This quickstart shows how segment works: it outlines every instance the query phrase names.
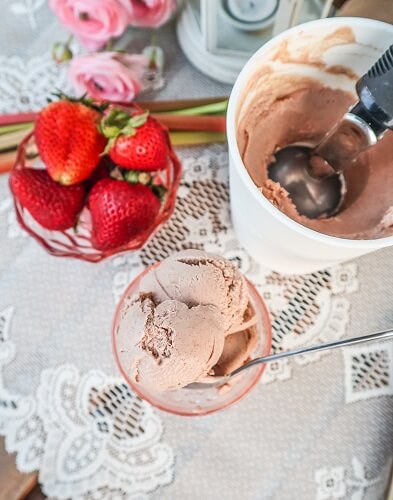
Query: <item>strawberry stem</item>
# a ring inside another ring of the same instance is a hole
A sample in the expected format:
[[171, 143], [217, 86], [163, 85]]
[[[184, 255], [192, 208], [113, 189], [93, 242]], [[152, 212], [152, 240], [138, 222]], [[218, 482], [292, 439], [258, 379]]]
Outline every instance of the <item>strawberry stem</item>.
[[124, 172], [123, 177], [124, 175], [124, 180], [133, 184], [134, 184], [138, 182], [139, 172], [130, 170], [131, 171]]
[[[133, 115], [117, 108], [111, 108], [108, 115], [103, 117], [101, 121], [101, 131], [105, 137], [109, 139], [107, 148], [108, 152], [110, 148], [116, 138], [121, 135], [132, 136], [136, 134], [136, 129], [146, 123], [149, 113], [149, 112], [138, 113]], [[110, 145], [109, 144], [112, 141]]]
[[107, 109], [110, 104], [111, 103], [105, 102], [99, 104], [95, 102], [93, 98], [88, 98], [86, 93], [79, 97], [73, 97], [68, 95], [59, 89], [57, 89], [56, 92], [52, 92], [51, 94], [59, 99], [64, 99], [76, 103], [80, 103], [97, 111], [101, 114]]
[[148, 173], [143, 171], [125, 170], [124, 169], [122, 174], [124, 179], [124, 180], [128, 182], [133, 184], [138, 183], [140, 183], [144, 185], [149, 186], [151, 185], [153, 180], [152, 176]]
[[152, 185], [151, 187], [152, 191], [157, 197], [161, 201], [163, 200], [167, 192], [167, 189], [162, 185]]
[[150, 185], [152, 180], [152, 179], [151, 175], [146, 172], [140, 172], [138, 176], [138, 180], [141, 184], [146, 185]]
[[112, 169], [110, 173], [110, 177], [116, 180], [124, 180], [124, 178], [121, 169], [118, 167], [116, 167]]

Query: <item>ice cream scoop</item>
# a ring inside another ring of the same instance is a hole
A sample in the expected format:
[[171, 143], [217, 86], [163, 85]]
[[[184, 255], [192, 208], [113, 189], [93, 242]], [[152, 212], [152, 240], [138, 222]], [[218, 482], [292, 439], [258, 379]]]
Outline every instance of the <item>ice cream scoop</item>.
[[162, 301], [166, 299], [178, 300], [191, 306], [208, 304], [216, 306], [221, 312], [223, 318], [225, 330], [228, 334], [236, 330], [243, 321], [243, 316], [248, 304], [247, 286], [244, 278], [233, 264], [220, 256], [211, 255], [199, 250], [186, 250], [173, 255], [161, 262], [159, 266], [146, 275], [141, 281], [139, 289], [143, 292], [151, 292], [157, 301]]
[[159, 304], [155, 303], [151, 295], [141, 293], [131, 301], [127, 307], [117, 333], [118, 343], [122, 346], [121, 353], [122, 361], [132, 381], [149, 386], [153, 386], [160, 390], [174, 389], [182, 387], [197, 380], [211, 369], [217, 362], [223, 350], [224, 342], [224, 333], [222, 316], [217, 308], [211, 305], [198, 305], [190, 308], [184, 303], [174, 300], [165, 300]]
[[248, 361], [258, 346], [257, 314], [250, 300], [248, 284], [237, 268], [227, 259], [197, 250], [189, 250], [174, 254], [149, 270], [139, 281], [137, 291], [125, 299], [120, 314], [120, 320], [115, 332], [115, 344], [121, 364], [132, 383], [159, 391], [179, 389], [206, 377], [225, 375]]
[[359, 154], [377, 143], [387, 129], [393, 130], [393, 44], [356, 84], [359, 100], [333, 129], [327, 133], [320, 144], [315, 147], [303, 144], [293, 144], [279, 150], [275, 155], [274, 162], [269, 166], [268, 173], [270, 179], [280, 184], [289, 194], [299, 214], [312, 218], [325, 218], [333, 215], [339, 210], [346, 190], [343, 178], [340, 174]]

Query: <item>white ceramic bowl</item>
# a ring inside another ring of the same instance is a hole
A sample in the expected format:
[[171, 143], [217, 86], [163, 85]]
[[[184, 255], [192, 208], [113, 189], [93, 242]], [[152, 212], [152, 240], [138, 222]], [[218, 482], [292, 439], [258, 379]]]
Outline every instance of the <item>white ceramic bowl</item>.
[[[237, 117], [241, 107], [240, 97], [251, 76], [263, 65], [267, 63], [272, 49], [289, 37], [296, 35], [296, 44], [301, 44], [307, 34], [317, 39], [342, 27], [350, 27], [354, 34], [356, 42], [329, 49], [323, 57], [331, 64], [344, 65], [360, 76], [364, 74], [393, 41], [393, 26], [382, 22], [359, 18], [330, 18], [309, 22], [295, 27], [280, 34], [265, 44], [250, 58], [237, 78], [230, 97], [227, 115], [227, 129], [229, 149], [231, 206], [234, 228], [241, 243], [256, 261], [267, 267], [285, 273], [302, 273], [316, 271], [376, 250], [393, 245], [393, 237], [367, 240], [354, 240], [335, 237], [316, 232], [294, 221], [271, 204], [261, 193], [253, 182], [244, 165], [240, 155], [236, 139]], [[318, 73], [318, 78], [329, 86], [348, 89], [348, 80], [343, 86], [342, 79]], [[294, 70], [298, 74], [308, 74], [307, 69], [301, 64]], [[350, 83], [354, 91], [355, 80]], [[303, 43], [310, 44], [310, 39]]]

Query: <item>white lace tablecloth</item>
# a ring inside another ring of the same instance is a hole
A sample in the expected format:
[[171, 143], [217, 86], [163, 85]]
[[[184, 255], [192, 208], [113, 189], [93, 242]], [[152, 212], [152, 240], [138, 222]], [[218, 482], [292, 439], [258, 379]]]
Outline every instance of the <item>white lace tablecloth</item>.
[[[392, 461], [393, 437], [393, 343], [379, 343], [270, 364], [261, 382], [248, 397], [231, 409], [207, 417], [189, 418], [176, 417], [157, 411], [137, 398], [117, 374], [110, 349], [110, 327], [115, 305], [128, 282], [146, 266], [181, 248], [196, 247], [222, 254], [238, 263], [242, 271], [257, 285], [269, 306], [273, 322], [275, 351], [364, 333], [393, 325], [393, 248], [331, 269], [299, 277], [282, 276], [256, 265], [239, 245], [232, 230], [228, 204], [228, 159], [225, 145], [179, 151], [185, 170], [175, 215], [143, 250], [114, 258], [98, 265], [48, 256], [16, 223], [6, 177], [0, 176], [0, 434], [5, 435], [8, 452], [17, 452], [17, 466], [22, 472], [37, 471], [44, 492], [52, 499], [205, 500], [277, 500], [382, 499]], [[65, 86], [64, 70], [50, 61], [49, 46], [62, 33], [43, 0], [15, 0], [4, 3], [0, 26], [0, 113], [40, 108], [52, 88]], [[172, 25], [161, 32], [160, 43], [166, 48], [168, 85], [158, 97], [221, 95], [229, 90], [194, 71], [178, 50]], [[145, 44], [139, 37], [130, 44], [139, 49]]]

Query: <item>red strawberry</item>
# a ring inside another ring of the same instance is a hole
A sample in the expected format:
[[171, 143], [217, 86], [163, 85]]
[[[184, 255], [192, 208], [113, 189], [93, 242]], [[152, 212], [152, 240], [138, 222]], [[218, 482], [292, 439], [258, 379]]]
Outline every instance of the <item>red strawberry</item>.
[[29, 211], [33, 218], [45, 228], [51, 230], [64, 230], [75, 225], [79, 213], [82, 209], [84, 204], [85, 190], [84, 186], [80, 184], [72, 186], [63, 186], [53, 181], [45, 170], [39, 170], [31, 168], [24, 168], [26, 169], [13, 170], [9, 180], [11, 190], [21, 205]]
[[88, 177], [96, 167], [106, 144], [106, 140], [98, 130], [98, 125], [102, 115], [98, 110], [78, 101], [73, 101], [63, 98], [59, 101], [51, 103], [39, 113], [35, 126], [35, 137], [39, 153], [52, 179], [66, 185], [79, 183]]
[[91, 212], [93, 229], [93, 246], [100, 250], [114, 249], [122, 246], [147, 229], [153, 224], [160, 208], [160, 203], [149, 187], [141, 184], [131, 184], [125, 181], [109, 179], [102, 179], [92, 189], [89, 196], [89, 207]]
[[123, 111], [113, 108], [110, 112], [108, 116], [103, 119], [101, 126], [103, 133], [109, 140], [106, 150], [114, 163], [121, 167], [128, 169], [137, 170], [152, 171], [165, 169], [168, 159], [168, 140], [166, 131], [154, 118], [148, 117], [148, 113], [130, 115]]

